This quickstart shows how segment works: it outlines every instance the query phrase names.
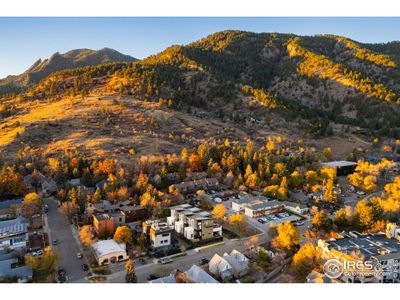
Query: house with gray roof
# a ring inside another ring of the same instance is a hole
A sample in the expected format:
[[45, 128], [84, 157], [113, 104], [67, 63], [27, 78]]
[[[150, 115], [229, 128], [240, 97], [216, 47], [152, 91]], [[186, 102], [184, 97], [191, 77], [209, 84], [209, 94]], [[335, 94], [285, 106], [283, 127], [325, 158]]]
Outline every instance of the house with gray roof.
[[26, 266], [20, 266], [18, 263], [18, 259], [16, 258], [9, 258], [11, 259], [1, 260], [0, 263], [0, 282], [5, 280], [8, 279], [15, 279], [19, 282], [28, 282], [31, 278], [32, 280], [32, 269]]

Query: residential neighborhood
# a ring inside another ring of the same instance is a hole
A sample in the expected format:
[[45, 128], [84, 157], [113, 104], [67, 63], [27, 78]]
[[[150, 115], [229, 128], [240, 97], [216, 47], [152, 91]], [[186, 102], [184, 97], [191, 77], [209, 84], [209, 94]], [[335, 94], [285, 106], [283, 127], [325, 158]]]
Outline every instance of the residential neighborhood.
[[[98, 182], [85, 183], [85, 178], [66, 180], [64, 185], [36, 170], [21, 181], [26, 192], [24, 197], [1, 201], [2, 218], [0, 222], [1, 280], [23, 282], [127, 282], [126, 265], [131, 264], [135, 274], [128, 278], [133, 282], [150, 283], [205, 282], [209, 283], [264, 282], [286, 281], [293, 282], [358, 282], [369, 283], [398, 282], [400, 251], [400, 225], [395, 221], [376, 221], [372, 230], [368, 230], [367, 211], [361, 211], [376, 204], [377, 197], [393, 197], [399, 181], [396, 176], [397, 163], [384, 158], [376, 163], [361, 159], [357, 162], [343, 161], [316, 162], [316, 171], [295, 170], [277, 186], [267, 186], [263, 191], [243, 185], [238, 187], [225, 180], [209, 177], [208, 172], [190, 172], [185, 176], [193, 181], [164, 185], [168, 194], [160, 192], [156, 197], [168, 204], [158, 208], [146, 192], [136, 199], [135, 193], [146, 190], [146, 185], [150, 185], [150, 176], [139, 172], [130, 190], [121, 185], [115, 197], [108, 190], [119, 181], [124, 182], [124, 176], [116, 177], [111, 170], [126, 172], [111, 161], [104, 161], [113, 168]], [[374, 273], [366, 267], [354, 273], [342, 272], [339, 277], [326, 273], [326, 263], [333, 259], [347, 266], [357, 260], [371, 266]], [[50, 268], [47, 275], [37, 267], [44, 263]], [[372, 183], [358, 178], [374, 176]], [[313, 256], [304, 260], [302, 250]], [[167, 180], [177, 181], [176, 176], [166, 176]]]

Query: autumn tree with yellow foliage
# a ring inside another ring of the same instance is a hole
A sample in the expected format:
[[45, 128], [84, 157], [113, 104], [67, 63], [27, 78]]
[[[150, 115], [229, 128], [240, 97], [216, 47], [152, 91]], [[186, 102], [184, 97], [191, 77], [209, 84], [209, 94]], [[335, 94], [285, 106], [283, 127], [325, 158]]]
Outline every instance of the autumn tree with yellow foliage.
[[330, 204], [335, 204], [337, 201], [337, 197], [336, 192], [334, 189], [334, 184], [332, 178], [328, 179], [323, 189], [323, 195], [324, 201]]
[[44, 249], [43, 255], [39, 256], [25, 255], [25, 264], [31, 268], [32, 267], [34, 280], [37, 282], [53, 282], [54, 270], [57, 265], [58, 261], [58, 253], [52, 250], [50, 246], [49, 246]]
[[131, 244], [129, 243], [131, 243], [133, 239], [132, 237], [132, 233], [131, 229], [127, 226], [118, 226], [114, 234], [113, 239], [119, 243]]
[[223, 220], [227, 212], [227, 211], [226, 207], [222, 204], [217, 204], [212, 211], [212, 217], [218, 220]]
[[87, 246], [92, 244], [94, 241], [94, 236], [92, 228], [90, 225], [83, 225], [81, 229], [79, 235], [81, 241], [83, 245]]
[[272, 244], [274, 248], [280, 249], [284, 251], [289, 255], [290, 255], [296, 251], [300, 242], [301, 238], [298, 230], [293, 224], [289, 222], [285, 222], [278, 225], [276, 237], [272, 240]]
[[246, 216], [245, 216], [241, 214], [233, 214], [228, 218], [229, 224], [234, 232], [241, 236], [246, 234], [248, 229], [247, 224]]
[[311, 243], [309, 241], [299, 249], [297, 253], [293, 256], [293, 260], [291, 266], [292, 269], [300, 279], [304, 280], [309, 273], [321, 263], [321, 251]]

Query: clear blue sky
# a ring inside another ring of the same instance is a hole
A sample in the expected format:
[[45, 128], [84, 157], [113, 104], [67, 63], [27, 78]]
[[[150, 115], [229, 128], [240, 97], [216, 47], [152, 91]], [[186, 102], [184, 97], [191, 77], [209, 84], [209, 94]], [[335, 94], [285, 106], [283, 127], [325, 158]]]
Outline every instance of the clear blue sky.
[[214, 18], [173, 18], [169, 17], [161, 18], [131, 17], [107, 18], [89, 17], [87, 18], [0, 18], [0, 78], [13, 74], [19, 74], [40, 58], [46, 58], [55, 52], [63, 53], [71, 49], [82, 48], [98, 49], [109, 47], [138, 58], [142, 58], [160, 51], [173, 44], [185, 44], [217, 31], [229, 29], [235, 29], [259, 32], [271, 32], [292, 33], [302, 35], [309, 35], [331, 33], [345, 36], [361, 42], [386, 42], [400, 39], [400, 18], [310, 18], [306, 17], [296, 18], [271, 17], [259, 18], [234, 18], [230, 17]]

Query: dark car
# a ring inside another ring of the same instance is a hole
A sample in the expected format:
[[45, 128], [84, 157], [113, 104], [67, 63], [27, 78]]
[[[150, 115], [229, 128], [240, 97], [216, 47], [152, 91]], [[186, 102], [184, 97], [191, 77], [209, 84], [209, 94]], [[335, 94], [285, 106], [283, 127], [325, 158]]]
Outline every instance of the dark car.
[[64, 275], [64, 277], [66, 273], [64, 269], [65, 268], [60, 267], [60, 269], [59, 267], [57, 273], [58, 271], [58, 275]]
[[65, 283], [66, 281], [66, 277], [61, 275], [59, 275], [58, 278], [57, 277], [59, 283]]
[[82, 264], [82, 269], [85, 273], [86, 272], [89, 270], [89, 266], [86, 264]]
[[209, 259], [203, 258], [199, 261], [200, 266], [201, 265], [205, 265], [209, 263]]
[[54, 246], [58, 244], [58, 240], [56, 239], [55, 238], [52, 242], [52, 246], [53, 244]]
[[266, 222], [262, 219], [258, 219], [257, 221], [262, 224], [264, 224]]
[[141, 258], [140, 257], [139, 262], [143, 265], [147, 264], [146, 263], [145, 259]]
[[150, 274], [149, 276], [148, 274], [147, 280], [150, 281], [160, 278], [158, 276], [154, 274]]
[[65, 270], [61, 267], [59, 269], [58, 267], [57, 274], [58, 274], [57, 278], [59, 283], [63, 283], [66, 282], [66, 274]]

